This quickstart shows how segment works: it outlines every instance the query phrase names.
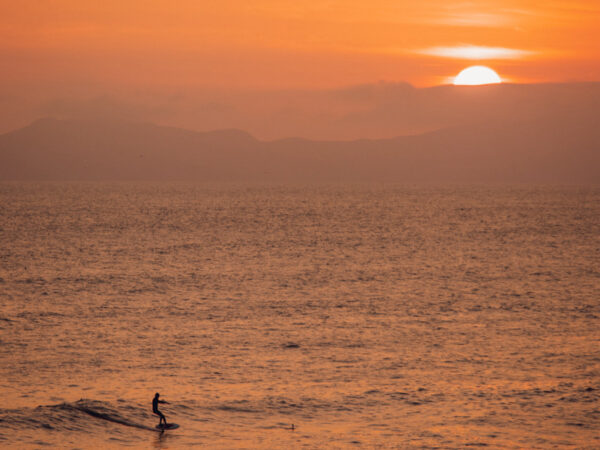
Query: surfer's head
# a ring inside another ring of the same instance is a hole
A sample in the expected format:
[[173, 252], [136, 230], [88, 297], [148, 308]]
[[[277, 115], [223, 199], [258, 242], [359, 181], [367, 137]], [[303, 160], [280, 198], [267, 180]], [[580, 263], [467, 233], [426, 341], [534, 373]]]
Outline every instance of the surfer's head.
[[160, 394], [159, 393], [155, 393], [155, 398], [158, 398]]

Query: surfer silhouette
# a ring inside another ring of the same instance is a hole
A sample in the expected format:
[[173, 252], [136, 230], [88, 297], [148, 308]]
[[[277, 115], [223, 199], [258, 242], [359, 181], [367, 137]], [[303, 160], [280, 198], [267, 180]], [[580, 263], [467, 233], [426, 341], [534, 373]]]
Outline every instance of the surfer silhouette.
[[165, 416], [159, 411], [158, 406], [159, 403], [164, 404], [168, 404], [168, 402], [161, 400], [159, 400], [159, 393], [156, 393], [153, 399], [152, 403], [152, 407], [153, 413], [159, 416], [160, 418], [159, 423], [159, 427], [163, 422], [163, 420], [166, 427], [167, 423]]

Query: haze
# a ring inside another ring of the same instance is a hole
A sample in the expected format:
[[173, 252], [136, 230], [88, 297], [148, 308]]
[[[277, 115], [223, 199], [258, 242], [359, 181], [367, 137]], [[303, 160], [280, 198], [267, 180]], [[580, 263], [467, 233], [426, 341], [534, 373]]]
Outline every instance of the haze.
[[[450, 3], [440, 0], [419, 2], [376, 0], [368, 3], [355, 1], [303, 2], [263, 0], [252, 2], [229, 0], [217, 4], [185, 0], [176, 3], [161, 0], [85, 2], [64, 0], [47, 3], [27, 0], [19, 2], [3, 2], [0, 22], [0, 133], [19, 128], [42, 116], [69, 112], [94, 105], [119, 104], [118, 113], [136, 114], [146, 120], [203, 131], [215, 127], [241, 127], [261, 138], [281, 137], [287, 133], [308, 137], [349, 138], [349, 133], [315, 131], [311, 119], [302, 127], [302, 116], [324, 113], [326, 120], [332, 107], [339, 117], [356, 112], [356, 104], [320, 102], [310, 108], [297, 106], [316, 96], [363, 85], [407, 83], [418, 88], [446, 84], [462, 69], [473, 63], [491, 65], [507, 82], [527, 83], [599, 81], [600, 75], [600, 41], [599, 37], [600, 7], [594, 0], [564, 1], [502, 0]], [[399, 119], [398, 133], [417, 131], [422, 127], [408, 126]], [[367, 138], [394, 135], [392, 130], [379, 133], [365, 131]], [[273, 128], [252, 122], [258, 111], [257, 122], [274, 121]]]
[[[597, 27], [600, 17], [600, 7], [593, 1], [562, 2], [494, 0], [450, 4], [436, 0], [415, 3], [379, 0], [372, 2], [296, 2], [264, 0], [250, 3], [231, 0], [214, 5], [196, 1], [168, 2], [79, 2], [63, 0], [46, 5], [31, 1], [4, 4], [0, 24], [0, 133], [10, 133], [43, 118], [92, 122], [148, 123], [202, 132], [221, 129], [238, 129], [261, 141], [298, 137], [311, 140], [389, 139], [462, 127], [455, 151], [470, 134], [493, 128], [487, 139], [517, 140], [526, 152], [537, 152], [547, 137], [546, 129], [566, 128], [562, 134], [573, 139], [564, 143], [587, 174], [598, 144], [593, 118], [599, 114], [600, 50]], [[9, 162], [33, 160], [42, 147], [49, 162], [68, 144], [41, 134], [19, 141], [0, 139], [5, 177], [28, 178], [27, 165], [12, 167]], [[491, 66], [505, 82], [497, 87], [449, 87], [457, 72], [473, 64]], [[93, 133], [71, 149], [76, 160], [102, 159], [108, 150], [93, 143], [98, 136]], [[545, 136], [518, 141], [518, 130], [531, 126]], [[567, 177], [543, 176], [543, 180], [571, 180], [578, 169]], [[401, 153], [407, 146], [399, 145], [393, 150]], [[85, 178], [79, 172], [67, 178]], [[547, 147], [548, 160], [556, 160]], [[435, 155], [443, 149], [429, 148]]]

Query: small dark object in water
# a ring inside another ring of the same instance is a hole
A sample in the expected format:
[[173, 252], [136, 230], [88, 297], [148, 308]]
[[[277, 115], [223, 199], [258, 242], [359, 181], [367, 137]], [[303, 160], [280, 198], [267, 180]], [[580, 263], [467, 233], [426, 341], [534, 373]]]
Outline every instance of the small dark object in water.
[[290, 344], [285, 345], [285, 348], [298, 348], [301, 346], [298, 344], [292, 343], [288, 343]]

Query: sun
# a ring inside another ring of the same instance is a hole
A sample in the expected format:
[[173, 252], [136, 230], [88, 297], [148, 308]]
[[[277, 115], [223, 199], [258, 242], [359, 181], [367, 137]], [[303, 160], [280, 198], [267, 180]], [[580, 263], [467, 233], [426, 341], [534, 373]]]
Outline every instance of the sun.
[[493, 70], [485, 66], [471, 66], [461, 71], [454, 79], [454, 85], [475, 85], [494, 84], [501, 83], [502, 81], [498, 74]]

